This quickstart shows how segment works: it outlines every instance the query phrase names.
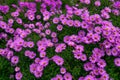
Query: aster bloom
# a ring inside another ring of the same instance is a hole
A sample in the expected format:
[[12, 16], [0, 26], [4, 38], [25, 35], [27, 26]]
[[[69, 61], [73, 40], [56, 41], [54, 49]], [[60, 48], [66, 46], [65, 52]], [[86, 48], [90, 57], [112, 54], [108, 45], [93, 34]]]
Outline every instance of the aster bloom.
[[18, 24], [22, 24], [23, 23], [21, 18], [17, 18], [16, 21]]
[[34, 14], [30, 14], [28, 17], [29, 20], [33, 21], [35, 18]]
[[57, 74], [55, 78], [57, 80], [63, 80], [63, 79], [62, 75], [58, 74]]
[[34, 46], [34, 42], [30, 41], [28, 43], [27, 41], [27, 45], [29, 48], [33, 48]]
[[112, 13], [117, 16], [119, 16], [120, 15], [120, 11], [116, 9], [112, 10]]
[[35, 58], [34, 62], [38, 64], [41, 60], [40, 58]]
[[82, 61], [86, 61], [87, 60], [87, 56], [84, 54], [83, 53], [80, 57], [80, 58]]
[[97, 65], [102, 68], [103, 68], [107, 65], [105, 61], [106, 60], [101, 59], [99, 61], [98, 59]]
[[64, 59], [57, 55], [56, 55], [52, 57], [52, 59], [58, 66], [62, 66], [64, 62]]
[[96, 78], [92, 77], [94, 76], [88, 75], [83, 79], [86, 80], [94, 80]]
[[99, 7], [101, 4], [102, 3], [98, 0], [96, 1], [95, 1], [94, 5], [95, 3], [95, 6]]
[[31, 29], [35, 28], [35, 25], [34, 24], [30, 24], [27, 26]]
[[49, 58], [46, 57], [42, 59], [42, 60], [38, 63], [44, 67], [46, 67], [49, 63]]
[[44, 46], [39, 46], [38, 49], [39, 52], [44, 52], [46, 49], [46, 47]]
[[15, 74], [15, 77], [17, 80], [21, 80], [23, 76], [24, 75], [20, 72], [19, 72]]
[[14, 56], [11, 58], [11, 62], [14, 64], [17, 64], [19, 61], [19, 57], [18, 56]]
[[86, 35], [85, 31], [81, 30], [78, 32], [78, 34], [79, 36], [84, 37]]
[[82, 14], [82, 10], [80, 9], [76, 9], [76, 11], [75, 9], [73, 13], [78, 16], [80, 16]]
[[52, 32], [51, 35], [52, 38], [57, 37], [57, 33], [56, 32]]
[[8, 23], [13, 24], [14, 22], [14, 20], [12, 18], [8, 20]]
[[39, 56], [42, 58], [46, 57], [46, 52], [40, 52]]
[[74, 26], [78, 28], [81, 26], [81, 22], [79, 20], [75, 20], [74, 22]]
[[16, 12], [13, 12], [12, 11], [11, 16], [16, 17], [20, 16], [19, 15], [19, 12], [17, 10]]
[[100, 80], [109, 80], [109, 75], [106, 73], [104, 74], [100, 77]]
[[35, 53], [31, 51], [28, 56], [30, 59], [34, 59], [36, 57], [36, 53]]
[[92, 62], [88, 62], [84, 64], [84, 67], [85, 71], [89, 71], [94, 69], [95, 68], [95, 64], [91, 63]]
[[118, 52], [116, 48], [112, 48], [111, 52], [113, 56], [118, 56], [119, 53]]
[[106, 73], [106, 70], [102, 68], [98, 68], [98, 71], [100, 75], [102, 75]]
[[36, 19], [39, 20], [41, 19], [41, 15], [36, 15]]
[[50, 35], [51, 34], [51, 30], [50, 29], [46, 29], [48, 30], [45, 30], [46, 35]]
[[88, 28], [88, 24], [84, 21], [82, 21], [81, 26], [81, 27], [85, 29]]
[[72, 80], [72, 75], [69, 73], [65, 73], [63, 77], [65, 80]]
[[60, 68], [60, 73], [63, 74], [67, 73], [66, 72], [66, 69], [63, 67]]
[[52, 38], [52, 42], [55, 43], [59, 42], [58, 41], [58, 38]]
[[36, 71], [35, 70], [34, 74], [36, 78], [40, 78], [43, 74], [42, 72]]
[[82, 59], [81, 58], [82, 53], [81, 53], [77, 52], [79, 53], [74, 53], [74, 58], [78, 59]]
[[98, 59], [93, 55], [89, 57], [89, 59], [92, 63], [96, 63]]
[[100, 37], [101, 39], [100, 35], [97, 34], [93, 34], [92, 39], [94, 39], [92, 40], [96, 42], [100, 41]]
[[116, 1], [115, 3], [114, 1], [113, 7], [117, 8], [115, 9], [120, 9], [120, 1]]
[[35, 73], [37, 65], [37, 64], [32, 63], [29, 67], [30, 68], [30, 72], [33, 73]]
[[94, 75], [98, 76], [99, 75], [99, 71], [97, 67], [95, 67], [93, 71]]
[[119, 67], [120, 65], [120, 58], [115, 58], [114, 60], [114, 64]]
[[53, 20], [53, 22], [54, 24], [58, 24], [59, 22], [59, 18], [55, 17]]
[[39, 65], [37, 67], [37, 71], [42, 72], [44, 68], [43, 66]]
[[57, 29], [58, 31], [62, 31], [63, 27], [62, 25], [57, 25]]
[[71, 27], [73, 26], [73, 20], [67, 20], [67, 25]]
[[117, 51], [120, 51], [120, 44], [117, 44], [116, 47]]
[[77, 45], [75, 48], [77, 51], [82, 52], [84, 51], [84, 46], [80, 45]]
[[102, 32], [102, 31], [101, 27], [98, 26], [94, 28], [94, 30], [97, 34], [101, 34]]
[[1, 6], [0, 11], [4, 13], [4, 14], [8, 13], [10, 8], [9, 7], [8, 5], [3, 5], [5, 6]]
[[15, 67], [15, 71], [17, 72], [20, 71], [20, 67]]
[[106, 49], [105, 51], [107, 55], [107, 56], [111, 56], [112, 54], [112, 53], [111, 49]]

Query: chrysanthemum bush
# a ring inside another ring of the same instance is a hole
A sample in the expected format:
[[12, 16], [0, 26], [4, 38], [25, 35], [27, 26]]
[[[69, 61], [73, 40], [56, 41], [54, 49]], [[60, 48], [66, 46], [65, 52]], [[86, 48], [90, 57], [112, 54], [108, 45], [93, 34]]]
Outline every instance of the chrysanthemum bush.
[[[19, 1], [18, 4], [0, 5], [0, 63], [0, 80], [10, 80], [14, 79], [19, 80], [38, 80], [36, 79], [43, 80], [120, 80], [119, 74], [120, 68], [120, 30], [119, 25], [113, 23], [112, 16], [116, 17], [120, 17], [120, 1], [109, 0], [111, 1], [106, 0], [106, 2], [102, 0], [76, 0], [72, 1], [62, 0], [36, 0], [32, 2], [25, 2]], [[117, 23], [117, 19], [115, 22]]]

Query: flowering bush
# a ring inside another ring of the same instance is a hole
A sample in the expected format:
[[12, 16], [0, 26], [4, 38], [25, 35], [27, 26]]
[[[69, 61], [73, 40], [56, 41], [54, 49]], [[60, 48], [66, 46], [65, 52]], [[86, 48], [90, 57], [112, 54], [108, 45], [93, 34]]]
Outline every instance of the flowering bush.
[[119, 74], [120, 68], [120, 32], [119, 23], [120, 19], [118, 18], [120, 15], [120, 1], [106, 0], [106, 2], [103, 0], [76, 0], [72, 1], [66, 0], [35, 0], [31, 2], [25, 2], [19, 1], [18, 4], [0, 5], [0, 63], [0, 80], [13, 80], [11, 79], [20, 80], [38, 80], [36, 79], [43, 80], [111, 80], [115, 79], [116, 80], [120, 80]]

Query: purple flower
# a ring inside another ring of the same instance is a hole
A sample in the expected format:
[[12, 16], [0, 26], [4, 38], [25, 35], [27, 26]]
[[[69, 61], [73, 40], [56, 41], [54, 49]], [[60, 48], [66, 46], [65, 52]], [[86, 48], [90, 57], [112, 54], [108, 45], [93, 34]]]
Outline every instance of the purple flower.
[[98, 0], [96, 1], [95, 1], [94, 5], [95, 3], [95, 6], [99, 7], [101, 4], [102, 3]]
[[17, 72], [20, 71], [20, 67], [15, 67], [15, 71]]
[[35, 18], [36, 17], [32, 14], [31, 13], [28, 17], [29, 20], [33, 21]]
[[92, 62], [88, 62], [84, 64], [84, 67], [85, 71], [89, 71], [94, 69], [95, 68], [95, 64], [91, 63]]
[[103, 68], [107, 65], [105, 61], [106, 60], [101, 59], [99, 61], [98, 59], [97, 65], [102, 68]]
[[23, 23], [21, 18], [17, 18], [16, 21], [18, 24], [22, 24]]
[[82, 9], [76, 9], [76, 11], [75, 9], [73, 13], [78, 16], [80, 16], [82, 13]]
[[118, 52], [116, 48], [112, 48], [111, 52], [113, 56], [118, 56]]
[[86, 61], [87, 60], [87, 56], [84, 54], [83, 53], [80, 57], [80, 58], [82, 61]]
[[65, 80], [72, 80], [72, 75], [69, 73], [65, 73], [63, 77], [64, 77]]
[[46, 57], [42, 59], [42, 60], [38, 63], [44, 67], [46, 67], [49, 63], [49, 58]]
[[84, 77], [79, 77], [79, 79], [77, 80], [84, 80]]
[[71, 27], [73, 26], [73, 20], [67, 20], [67, 25]]
[[120, 11], [118, 9], [114, 9], [113, 11], [112, 9], [112, 13], [117, 16], [119, 16], [120, 15]]
[[75, 27], [79, 28], [81, 26], [81, 22], [79, 20], [75, 20], [73, 24], [74, 24]]
[[74, 57], [77, 59], [81, 59], [81, 57], [82, 53], [78, 52], [79, 53], [74, 53]]
[[14, 64], [17, 64], [19, 61], [19, 57], [18, 56], [14, 56], [11, 58], [11, 62]]
[[44, 68], [43, 66], [39, 65], [37, 67], [37, 71], [42, 72]]
[[116, 47], [117, 51], [120, 51], [120, 44], [117, 44]]
[[93, 34], [92, 39], [94, 39], [92, 40], [96, 42], [100, 41], [100, 37], [101, 39], [100, 35], [97, 34]]
[[35, 63], [31, 64], [29, 68], [30, 68], [30, 72], [33, 73], [35, 73], [37, 65], [38, 64], [33, 64]]
[[34, 62], [38, 64], [41, 60], [40, 58], [35, 58]]
[[52, 38], [57, 37], [57, 33], [56, 32], [52, 32], [51, 35]]
[[2, 6], [2, 10], [1, 10], [4, 14], [8, 13], [9, 9], [10, 9], [8, 5], [4, 5], [6, 6]]
[[82, 45], [78, 45], [74, 48], [79, 52], [83, 52], [84, 50], [84, 46]]
[[86, 80], [95, 80], [95, 78], [93, 76], [89, 75], [88, 75], [83, 79]]
[[34, 74], [36, 78], [38, 78], [42, 77], [43, 73], [38, 71], [35, 71]]
[[81, 26], [81, 27], [85, 29], [88, 28], [88, 24], [84, 21], [82, 21]]
[[98, 71], [100, 75], [102, 75], [106, 73], [106, 70], [102, 68], [98, 68]]
[[101, 34], [102, 30], [101, 27], [98, 26], [94, 28], [94, 30], [97, 34]]
[[34, 59], [36, 57], [36, 53], [35, 53], [31, 51], [28, 56], [29, 56], [30, 59]]
[[51, 34], [51, 30], [50, 29], [46, 29], [48, 30], [45, 30], [46, 35], [50, 35]]
[[115, 58], [114, 60], [114, 64], [119, 67], [120, 67], [120, 58]]
[[63, 74], [67, 73], [66, 72], [66, 68], [62, 67], [60, 69], [60, 73]]
[[23, 76], [24, 75], [20, 72], [19, 72], [15, 74], [15, 77], [17, 80], [21, 80]]
[[59, 22], [59, 18], [55, 17], [53, 20], [53, 22], [54, 24], [58, 24]]
[[64, 62], [64, 59], [57, 55], [56, 55], [52, 57], [52, 59], [58, 66], [62, 66]]
[[89, 59], [92, 63], [96, 63], [98, 59], [93, 55], [89, 57]]
[[62, 25], [57, 25], [57, 29], [58, 31], [62, 31], [63, 27]]
[[34, 42], [30, 41], [28, 43], [27, 41], [27, 45], [29, 48], [33, 48], [34, 46]]
[[62, 75], [57, 74], [55, 78], [57, 80], [63, 80], [63, 79]]
[[114, 1], [113, 7], [117, 8], [115, 9], [120, 9], [120, 1], [116, 1], [115, 3]]
[[46, 52], [40, 52], [39, 56], [41, 57], [39, 58], [43, 58], [46, 57]]
[[106, 73], [104, 73], [100, 78], [100, 80], [109, 80], [109, 75]]

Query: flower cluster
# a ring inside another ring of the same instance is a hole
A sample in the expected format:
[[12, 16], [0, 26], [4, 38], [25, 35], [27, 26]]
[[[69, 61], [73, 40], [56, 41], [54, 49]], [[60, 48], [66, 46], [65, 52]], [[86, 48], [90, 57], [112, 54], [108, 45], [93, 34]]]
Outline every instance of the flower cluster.
[[[16, 80], [22, 80], [23, 75], [18, 66], [19, 62], [19, 57], [14, 54], [16, 52], [20, 52], [25, 48], [24, 56], [29, 58], [33, 60], [34, 62], [30, 64], [29, 69], [31, 74], [32, 74], [37, 78], [41, 78], [43, 74], [44, 70], [49, 64], [50, 61], [52, 61], [60, 67], [60, 74], [58, 74], [54, 77], [50, 79], [53, 80], [73, 80], [73, 78], [72, 73], [66, 71], [68, 70], [64, 67], [64, 60], [60, 55], [59, 57], [58, 53], [62, 53], [67, 48], [65, 47], [69, 46], [73, 48], [72, 53], [75, 59], [85, 62], [83, 66], [85, 71], [87, 71], [89, 74], [85, 76], [79, 76], [81, 77], [77, 80], [110, 80], [110, 77], [105, 68], [107, 64], [103, 57], [108, 56], [115, 56], [114, 63], [117, 67], [120, 67], [120, 28], [116, 26], [114, 26], [110, 20], [110, 14], [113, 14], [117, 16], [120, 16], [120, 1], [112, 1], [112, 8], [108, 6], [108, 7], [103, 8], [100, 12], [100, 14], [93, 14], [91, 15], [89, 10], [86, 8], [78, 8], [78, 6], [73, 6], [65, 5], [66, 13], [64, 14], [61, 9], [62, 4], [62, 0], [36, 0], [33, 2], [19, 2], [19, 5], [12, 4], [12, 8], [16, 9], [15, 10], [15, 11], [10, 12], [11, 18], [9, 18], [7, 22], [4, 21], [3, 16], [0, 16], [0, 30], [4, 30], [0, 33], [0, 40], [4, 39], [6, 42], [5, 46], [7, 47], [5, 48], [0, 48], [0, 55], [10, 61], [13, 67], [14, 65], [15, 69], [15, 75], [14, 75]], [[63, 42], [59, 42], [58, 34], [56, 33], [64, 30], [64, 26], [66, 26], [70, 29], [72, 27], [79, 29], [80, 29], [77, 34], [65, 35], [63, 39]], [[85, 49], [84, 44], [97, 44], [95, 43], [99, 43], [99, 47], [95, 47], [92, 51], [92, 53], [89, 58], [85, 53]], [[36, 33], [41, 39], [36, 42], [36, 43], [27, 37], [32, 33]], [[10, 11], [10, 7], [6, 5], [4, 6], [0, 5], [0, 11], [2, 14], [6, 14]], [[47, 48], [52, 48], [54, 46], [56, 55], [55, 55], [50, 58], [48, 58], [47, 53]], [[80, 0], [80, 3], [88, 5], [91, 4], [91, 0]], [[97, 7], [101, 6], [101, 4], [100, 0], [96, 0], [93, 4]], [[52, 28], [50, 28], [52, 24], [56, 25], [56, 28], [57, 32], [55, 32], [50, 29]], [[82, 19], [81, 20], [73, 19], [74, 15]], [[35, 48], [33, 47], [37, 48], [37, 52], [28, 49]], [[37, 7], [37, 3], [40, 3], [40, 7], [38, 11]], [[19, 15], [23, 14], [25, 19], [22, 19]], [[48, 35], [50, 38], [49, 40], [47, 37]], [[15, 27], [14, 24], [18, 24]], [[104, 39], [104, 41], [100, 40]], [[19, 27], [22, 26], [22, 28]], [[11, 35], [11, 37], [8, 36]], [[39, 56], [36, 55], [38, 54]]]

